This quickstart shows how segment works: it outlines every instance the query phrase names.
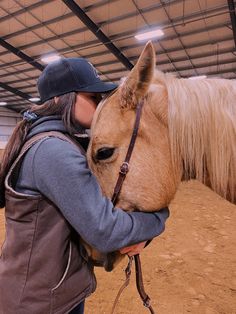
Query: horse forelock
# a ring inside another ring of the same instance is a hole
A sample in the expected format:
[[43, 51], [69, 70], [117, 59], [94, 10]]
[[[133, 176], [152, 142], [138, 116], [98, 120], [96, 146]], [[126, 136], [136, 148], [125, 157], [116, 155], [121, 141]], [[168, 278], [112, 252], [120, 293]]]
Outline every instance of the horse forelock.
[[117, 88], [110, 93], [105, 96], [99, 104], [96, 110], [94, 115], [92, 124], [91, 129], [93, 132], [94, 126], [97, 122], [100, 116], [100, 114], [105, 105], [109, 102], [108, 101], [113, 94], [117, 91]]
[[201, 79], [197, 80], [181, 79], [177, 78], [170, 74], [165, 74], [161, 72], [157, 71], [153, 84], [164, 84], [167, 90], [168, 96], [168, 124], [173, 165], [180, 165], [183, 169], [183, 174], [186, 179], [192, 176], [204, 183], [208, 181], [213, 190], [225, 198], [236, 203], [236, 185], [235, 181], [236, 173], [236, 109], [235, 101], [236, 97], [236, 81], [223, 79]]

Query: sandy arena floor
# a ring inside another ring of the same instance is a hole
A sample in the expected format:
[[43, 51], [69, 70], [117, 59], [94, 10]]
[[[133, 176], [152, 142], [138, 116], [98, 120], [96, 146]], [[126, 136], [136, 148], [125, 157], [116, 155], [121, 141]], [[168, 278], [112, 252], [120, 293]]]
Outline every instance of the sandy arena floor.
[[[153, 306], [157, 314], [236, 314], [236, 206], [224, 200], [207, 188], [196, 181], [182, 184], [171, 206], [171, 216], [167, 224], [165, 233], [150, 244], [141, 255], [145, 288], [152, 300]], [[100, 269], [96, 269], [98, 284], [97, 291], [86, 301], [86, 314], [110, 314], [113, 302], [118, 291], [124, 280], [123, 270], [126, 266], [126, 259], [113, 273], [107, 273]], [[130, 284], [123, 293], [115, 312], [117, 314], [144, 314], [150, 312], [143, 307], [136, 290], [133, 269], [132, 279]], [[3, 240], [4, 234], [4, 224], [3, 211], [0, 211], [0, 244]]]

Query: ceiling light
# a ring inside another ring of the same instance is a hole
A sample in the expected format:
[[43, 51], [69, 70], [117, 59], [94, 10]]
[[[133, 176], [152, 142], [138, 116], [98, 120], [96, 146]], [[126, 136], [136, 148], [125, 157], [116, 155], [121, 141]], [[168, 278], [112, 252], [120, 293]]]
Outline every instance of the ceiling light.
[[142, 33], [135, 35], [135, 38], [141, 41], [141, 40], [145, 40], [154, 38], [163, 36], [164, 34], [164, 33], [161, 29], [157, 29], [155, 30], [154, 30]]
[[40, 100], [40, 98], [38, 97], [33, 97], [28, 99], [30, 100], [28, 101], [35, 102], [39, 102]]
[[188, 78], [193, 80], [196, 79], [204, 79], [208, 77], [205, 75], [201, 75], [199, 76], [194, 76]]
[[7, 105], [7, 102], [0, 102], [0, 106], [4, 106]]
[[62, 57], [57, 54], [49, 54], [51, 55], [47, 55], [41, 58], [41, 61], [47, 64], [52, 62], [55, 61], [59, 60], [59, 59]]

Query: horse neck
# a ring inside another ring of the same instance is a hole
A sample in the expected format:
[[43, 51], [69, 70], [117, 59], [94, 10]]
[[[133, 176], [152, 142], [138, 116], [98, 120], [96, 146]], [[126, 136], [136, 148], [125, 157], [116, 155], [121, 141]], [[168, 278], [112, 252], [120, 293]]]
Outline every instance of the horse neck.
[[225, 198], [233, 202], [236, 200], [236, 185], [235, 181], [236, 171], [236, 152], [235, 148], [236, 142], [236, 110], [234, 102], [236, 91], [235, 82], [224, 80], [203, 80], [198, 82], [194, 82], [189, 80], [177, 79], [171, 79], [169, 85], [166, 81], [166, 86], [168, 93], [168, 124], [171, 152], [174, 168], [181, 169], [183, 180], [195, 178], [210, 187], [216, 192]]

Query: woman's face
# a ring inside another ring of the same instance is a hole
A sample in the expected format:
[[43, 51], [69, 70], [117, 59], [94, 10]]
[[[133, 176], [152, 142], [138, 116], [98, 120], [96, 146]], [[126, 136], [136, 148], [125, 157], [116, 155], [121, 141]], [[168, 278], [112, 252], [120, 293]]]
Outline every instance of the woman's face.
[[101, 95], [97, 93], [86, 93], [80, 92], [77, 94], [74, 112], [74, 115], [75, 121], [79, 122], [82, 126], [86, 128], [90, 128], [92, 121], [94, 113], [98, 104], [101, 99]]

